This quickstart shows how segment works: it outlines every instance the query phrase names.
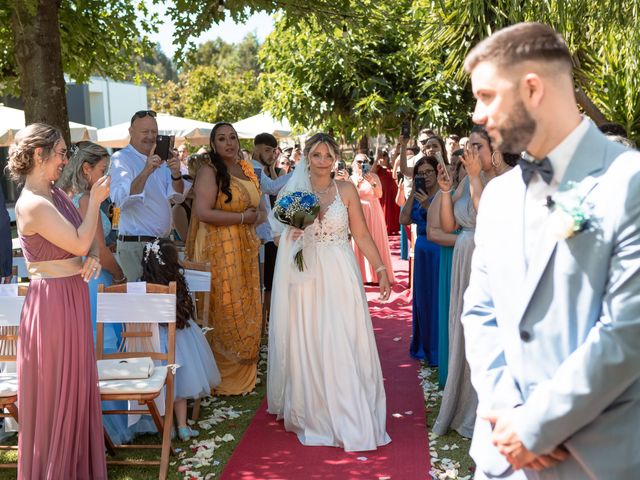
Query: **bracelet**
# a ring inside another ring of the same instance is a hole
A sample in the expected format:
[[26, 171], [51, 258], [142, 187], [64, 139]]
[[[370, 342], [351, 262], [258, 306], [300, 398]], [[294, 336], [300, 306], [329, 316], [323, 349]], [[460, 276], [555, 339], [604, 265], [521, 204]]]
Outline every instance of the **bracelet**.
[[376, 271], [374, 272], [379, 273], [383, 271], [386, 271], [386, 267], [383, 263], [383, 265], [381, 265], [374, 270]]
[[241, 219], [240, 224], [244, 224], [244, 212], [241, 212]]
[[443, 191], [441, 189], [441, 193], [443, 194], [446, 194], [451, 193], [452, 190], [450, 189], [451, 190]]
[[127, 279], [125, 275], [123, 274], [122, 278], [118, 279], [113, 279], [113, 284], [119, 284], [124, 283]]
[[177, 181], [182, 180], [182, 176], [180, 174], [177, 178], [173, 176], [173, 175], [172, 173], [171, 178], [173, 181]]

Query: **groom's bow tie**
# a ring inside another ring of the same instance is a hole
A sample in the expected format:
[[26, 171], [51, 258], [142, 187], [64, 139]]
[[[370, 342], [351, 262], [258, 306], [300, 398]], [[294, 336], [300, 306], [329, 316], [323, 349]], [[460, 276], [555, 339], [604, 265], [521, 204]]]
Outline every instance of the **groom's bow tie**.
[[553, 167], [548, 157], [546, 157], [541, 161], [536, 161], [531, 155], [526, 152], [523, 152], [520, 159], [517, 161], [522, 171], [522, 177], [525, 185], [528, 185], [535, 172], [537, 172], [546, 184], [550, 184], [553, 177]]

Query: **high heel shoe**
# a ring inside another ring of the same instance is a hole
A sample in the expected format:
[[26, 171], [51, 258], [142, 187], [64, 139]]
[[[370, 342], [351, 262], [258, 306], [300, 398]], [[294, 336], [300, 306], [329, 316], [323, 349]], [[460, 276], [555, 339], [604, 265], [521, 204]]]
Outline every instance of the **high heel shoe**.
[[191, 429], [191, 428], [187, 426], [185, 427], [178, 427], [178, 437], [183, 441], [187, 441], [191, 438], [196, 437], [199, 435], [199, 431]]

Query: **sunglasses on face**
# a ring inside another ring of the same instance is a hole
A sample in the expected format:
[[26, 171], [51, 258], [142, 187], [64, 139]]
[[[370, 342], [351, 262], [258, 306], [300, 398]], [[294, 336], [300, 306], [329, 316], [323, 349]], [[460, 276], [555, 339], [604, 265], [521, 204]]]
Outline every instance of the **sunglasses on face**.
[[418, 141], [420, 145], [426, 145], [428, 143], [428, 139], [422, 139], [424, 140], [420, 140]]
[[151, 118], [156, 118], [157, 115], [155, 111], [151, 110], [142, 110], [135, 112], [131, 120], [132, 125], [136, 118], [144, 118], [148, 116], [153, 117]]

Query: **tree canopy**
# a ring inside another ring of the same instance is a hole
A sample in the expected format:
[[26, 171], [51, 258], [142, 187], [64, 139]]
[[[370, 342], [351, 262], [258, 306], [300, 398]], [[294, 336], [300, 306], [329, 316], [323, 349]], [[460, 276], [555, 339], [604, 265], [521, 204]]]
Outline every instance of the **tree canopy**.
[[264, 99], [263, 93], [258, 87], [258, 77], [259, 71], [258, 54], [259, 44], [255, 35], [249, 34], [237, 45], [227, 43], [220, 39], [206, 42], [190, 53], [186, 62], [182, 64], [182, 70], [176, 81], [165, 82], [150, 90], [150, 105], [155, 110], [209, 122], [224, 121], [234, 122], [261, 112]]
[[[551, 25], [564, 35], [574, 56], [576, 68], [576, 84], [580, 105], [597, 123], [606, 119], [624, 125], [632, 138], [640, 138], [640, 72], [637, 53], [640, 49], [639, 16], [640, 0], [612, 1], [605, 8], [595, 0], [499, 1], [489, 2], [474, 0], [417, 0], [383, 3], [364, 0], [352, 0], [344, 12], [320, 20], [313, 16], [295, 20], [288, 14], [282, 16], [264, 46], [261, 55], [264, 64], [263, 85], [267, 94], [267, 106], [273, 111], [303, 125], [327, 128], [339, 126], [348, 132], [385, 130], [408, 114], [418, 124], [428, 124], [444, 131], [459, 131], [469, 128], [473, 103], [468, 77], [463, 70], [463, 61], [472, 46], [498, 29], [522, 21], [541, 21]], [[342, 38], [341, 25], [347, 25], [347, 36]]]

